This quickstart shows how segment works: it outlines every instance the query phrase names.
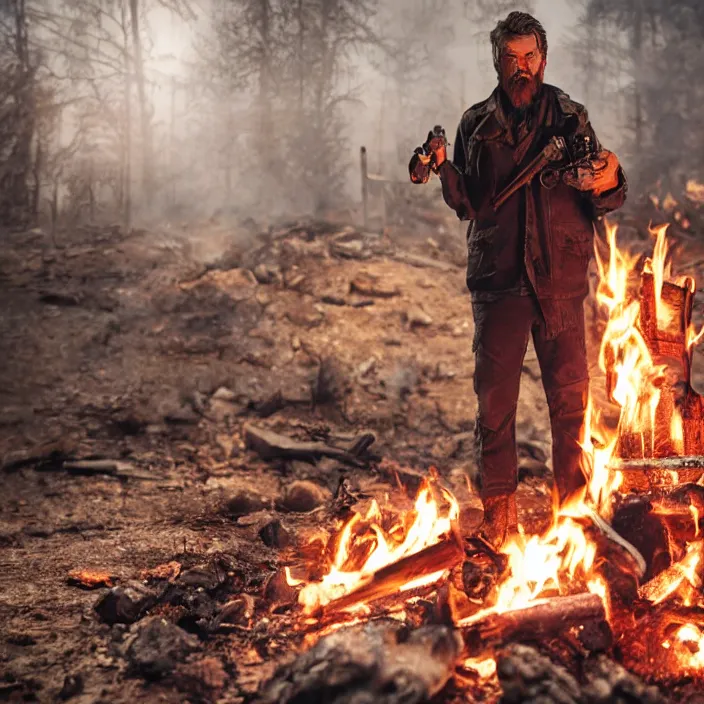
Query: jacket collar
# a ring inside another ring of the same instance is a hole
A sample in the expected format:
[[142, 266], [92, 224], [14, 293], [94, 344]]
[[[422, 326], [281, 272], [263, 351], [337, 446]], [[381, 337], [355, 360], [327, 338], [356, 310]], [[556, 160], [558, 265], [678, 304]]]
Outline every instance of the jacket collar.
[[[474, 133], [475, 137], [482, 140], [496, 140], [500, 139], [509, 143], [513, 144], [512, 132], [509, 119], [502, 105], [501, 94], [501, 87], [497, 86], [487, 100], [482, 109], [479, 123]], [[559, 120], [571, 112], [572, 101], [558, 89], [548, 84], [543, 84], [544, 98], [550, 100], [556, 97], [554, 101], [558, 105]]]

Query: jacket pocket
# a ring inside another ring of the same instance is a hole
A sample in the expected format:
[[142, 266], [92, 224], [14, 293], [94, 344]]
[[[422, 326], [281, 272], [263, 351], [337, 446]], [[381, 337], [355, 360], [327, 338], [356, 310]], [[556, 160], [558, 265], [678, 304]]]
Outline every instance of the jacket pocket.
[[556, 247], [561, 250], [566, 250], [580, 256], [591, 256], [593, 249], [593, 230], [586, 228], [584, 222], [564, 223], [552, 223], [553, 242]]
[[567, 223], [553, 224], [552, 230], [554, 271], [553, 283], [557, 293], [581, 292], [585, 285], [587, 269], [593, 250], [593, 232], [586, 229], [583, 223]]
[[493, 276], [496, 272], [496, 233], [499, 227], [495, 226], [479, 229], [474, 226], [469, 234], [467, 244], [467, 283], [470, 289], [473, 284]]

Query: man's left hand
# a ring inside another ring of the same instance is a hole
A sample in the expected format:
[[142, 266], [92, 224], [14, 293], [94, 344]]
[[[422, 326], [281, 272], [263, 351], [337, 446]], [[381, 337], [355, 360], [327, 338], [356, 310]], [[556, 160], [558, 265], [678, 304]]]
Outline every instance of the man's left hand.
[[585, 168], [578, 168], [576, 178], [572, 176], [566, 180], [567, 183], [581, 191], [591, 191], [594, 195], [598, 196], [605, 192], [613, 189], [617, 187], [619, 182], [618, 172], [620, 164], [616, 155], [610, 151], [602, 150], [596, 158], [597, 166], [595, 172]]

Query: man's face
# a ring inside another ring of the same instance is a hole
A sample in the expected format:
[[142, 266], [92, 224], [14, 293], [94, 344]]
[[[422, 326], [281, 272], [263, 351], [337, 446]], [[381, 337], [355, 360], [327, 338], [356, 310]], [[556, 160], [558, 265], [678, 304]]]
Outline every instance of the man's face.
[[540, 50], [536, 35], [530, 35], [513, 37], [507, 40], [504, 45], [500, 61], [500, 81], [513, 106], [517, 108], [527, 107], [533, 100], [542, 85], [546, 61]]

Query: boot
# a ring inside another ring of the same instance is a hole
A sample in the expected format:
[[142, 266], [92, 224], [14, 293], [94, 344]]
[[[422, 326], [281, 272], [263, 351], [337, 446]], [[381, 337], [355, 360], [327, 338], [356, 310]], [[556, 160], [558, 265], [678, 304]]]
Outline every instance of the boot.
[[484, 513], [484, 518], [480, 528], [480, 535], [496, 549], [500, 549], [511, 535], [517, 532], [517, 507], [514, 493], [483, 499]]

